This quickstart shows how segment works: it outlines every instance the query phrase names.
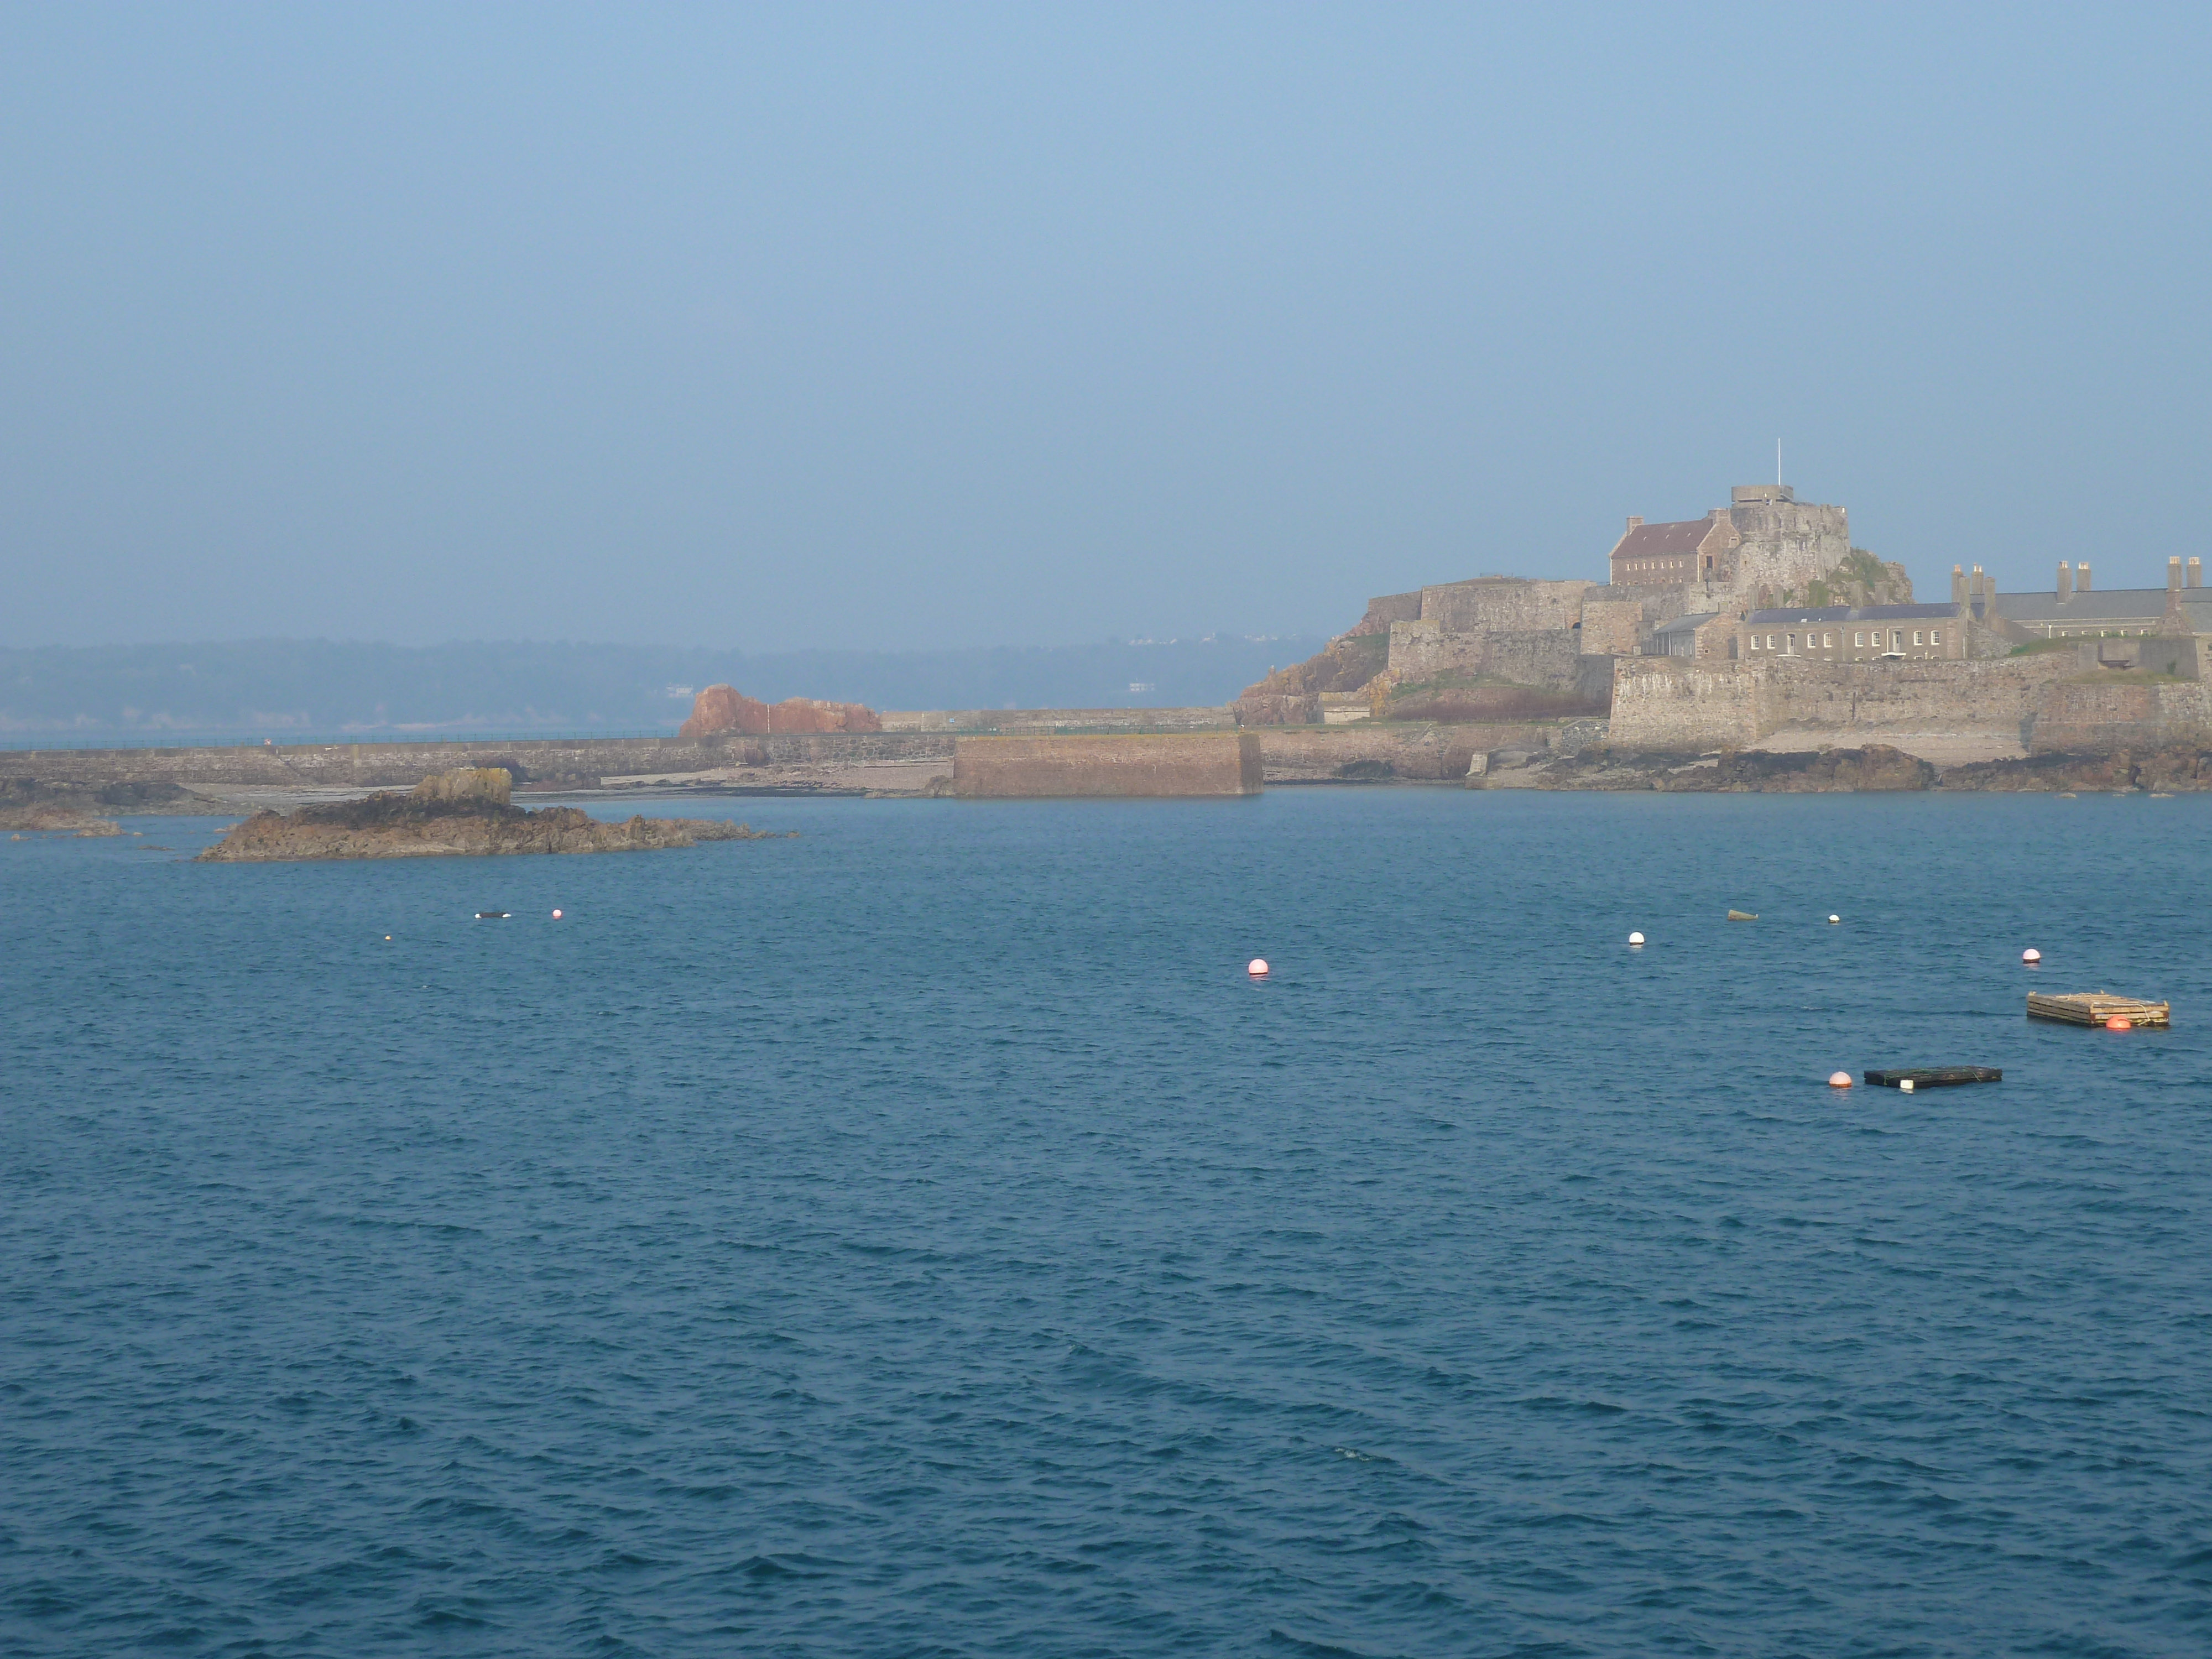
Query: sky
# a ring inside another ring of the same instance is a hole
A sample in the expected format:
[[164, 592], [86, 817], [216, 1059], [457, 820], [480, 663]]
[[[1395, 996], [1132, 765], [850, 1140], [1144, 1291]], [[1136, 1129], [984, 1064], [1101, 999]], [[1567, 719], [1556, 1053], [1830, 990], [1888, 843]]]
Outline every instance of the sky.
[[1486, 573], [1599, 578], [1626, 516], [1694, 518], [1783, 465], [1801, 497], [1847, 506], [1855, 538], [1942, 596], [1954, 561], [2040, 588], [2060, 559], [2093, 559], [2100, 586], [2160, 584], [2168, 554], [2212, 556], [2203, 463], [2212, 435], [2206, 296], [2212, 289], [2212, 8], [1232, 6], [41, 5], [0, 7], [0, 645], [307, 636], [424, 644], [476, 638], [872, 649], [1340, 631], [1372, 595]]

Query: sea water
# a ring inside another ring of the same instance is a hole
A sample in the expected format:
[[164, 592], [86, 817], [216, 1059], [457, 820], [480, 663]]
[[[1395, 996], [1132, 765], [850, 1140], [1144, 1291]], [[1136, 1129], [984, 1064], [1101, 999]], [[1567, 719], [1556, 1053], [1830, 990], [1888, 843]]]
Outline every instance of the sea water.
[[[708, 806], [799, 837], [647, 854], [265, 866], [193, 865], [215, 823], [135, 818], [136, 838], [0, 842], [0, 1650], [12, 1655], [2204, 1654], [2212, 1638], [2212, 985], [2205, 922], [2212, 799], [1527, 795], [1378, 787], [1204, 802], [735, 801]], [[2025, 1021], [2031, 988], [2172, 998], [2175, 1030], [2121, 1035]], [[2002, 1083], [1919, 1093], [1824, 1085], [1832, 1071], [1916, 1064], [1999, 1065]]]

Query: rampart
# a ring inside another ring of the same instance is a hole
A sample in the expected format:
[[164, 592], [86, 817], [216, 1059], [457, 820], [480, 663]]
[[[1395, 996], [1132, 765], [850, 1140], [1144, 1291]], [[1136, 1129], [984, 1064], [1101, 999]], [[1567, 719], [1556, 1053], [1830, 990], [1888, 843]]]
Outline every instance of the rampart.
[[2044, 747], [2040, 714], [2057, 688], [2081, 672], [2073, 656], [2054, 653], [2019, 659], [1837, 662], [1792, 659], [1722, 665], [1669, 658], [1623, 658], [1616, 665], [1610, 737], [1615, 744], [1654, 749], [1705, 749], [1748, 744], [1785, 728], [1814, 738], [1865, 731], [1983, 732]]
[[1261, 740], [1252, 732], [1178, 734], [963, 737], [955, 739], [953, 794], [969, 798], [1147, 797], [1228, 796], [1258, 793], [1263, 786]]
[[1454, 631], [1440, 629], [1429, 618], [1394, 623], [1390, 635], [1389, 666], [1400, 682], [1417, 684], [1445, 676], [1486, 676], [1521, 684], [1571, 689], [1577, 684], [1577, 634], [1568, 629]]
[[1403, 781], [1459, 782], [1467, 777], [1473, 757], [1502, 750], [1541, 750], [1566, 747], [1567, 722], [1554, 720], [1482, 723], [1367, 722], [1337, 727], [1270, 726], [1258, 732], [1266, 781], [1271, 784]]
[[2175, 684], [2062, 683], [2051, 686], [2034, 718], [2027, 744], [2033, 751], [2094, 752], [2212, 744], [2212, 687], [2197, 683]]

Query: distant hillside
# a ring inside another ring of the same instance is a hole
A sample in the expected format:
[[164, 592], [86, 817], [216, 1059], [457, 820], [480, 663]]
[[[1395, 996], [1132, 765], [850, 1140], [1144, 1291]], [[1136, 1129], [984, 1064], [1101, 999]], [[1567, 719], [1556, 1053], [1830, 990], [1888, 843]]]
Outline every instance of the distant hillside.
[[823, 651], [750, 655], [708, 650], [559, 643], [474, 642], [422, 647], [300, 641], [0, 650], [0, 732], [27, 738], [175, 732], [311, 735], [435, 727], [489, 731], [672, 730], [685, 717], [695, 689], [720, 681], [769, 701], [801, 696], [861, 702], [878, 708], [1166, 707], [1224, 704], [1273, 665], [1299, 660], [1319, 647], [1318, 639], [1259, 640], [1220, 636], [1205, 641], [887, 653]]

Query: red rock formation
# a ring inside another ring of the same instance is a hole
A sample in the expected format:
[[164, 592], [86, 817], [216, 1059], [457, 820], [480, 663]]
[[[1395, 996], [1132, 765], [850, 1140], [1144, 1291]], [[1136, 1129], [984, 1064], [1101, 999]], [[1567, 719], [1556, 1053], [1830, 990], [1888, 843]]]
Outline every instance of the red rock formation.
[[862, 705], [809, 699], [793, 698], [771, 707], [741, 694], [725, 684], [706, 687], [697, 695], [692, 714], [679, 730], [678, 738], [687, 739], [724, 733], [754, 735], [809, 732], [872, 732], [883, 730], [878, 714]]
[[726, 684], [707, 686], [697, 694], [691, 714], [679, 729], [678, 738], [686, 740], [721, 732], [763, 733], [768, 729], [768, 706], [738, 693]]

